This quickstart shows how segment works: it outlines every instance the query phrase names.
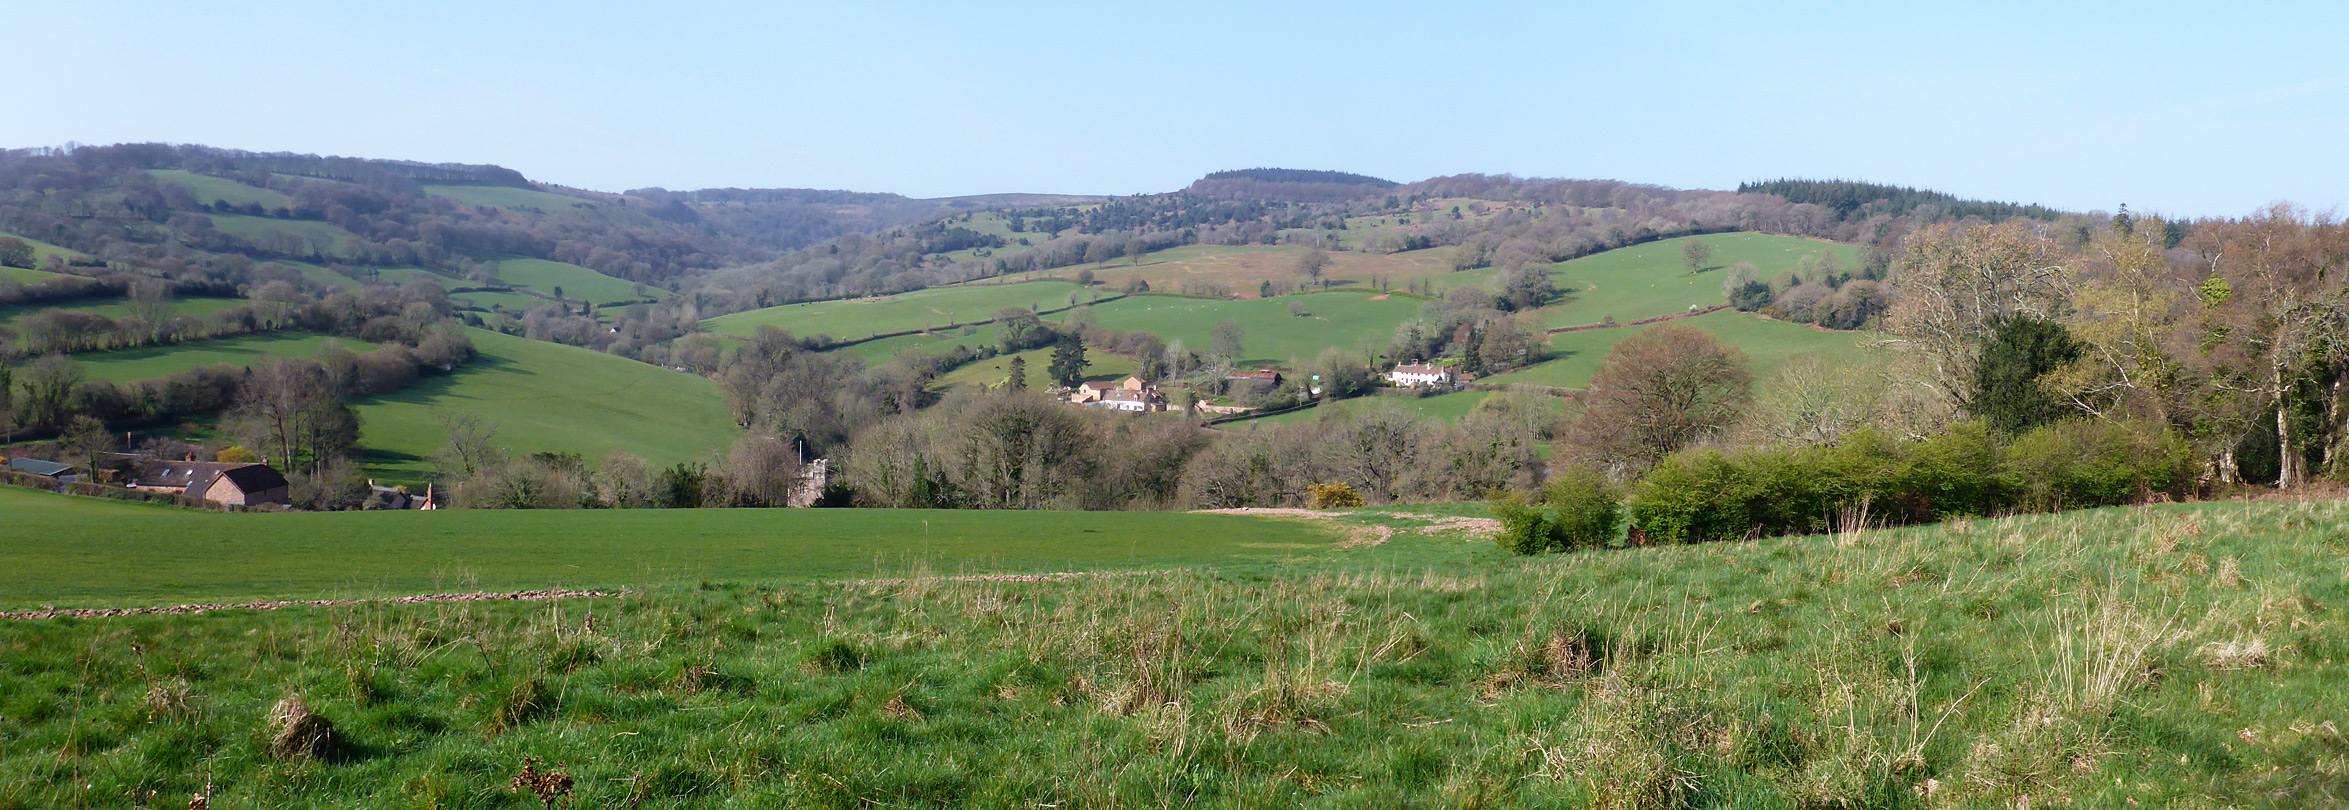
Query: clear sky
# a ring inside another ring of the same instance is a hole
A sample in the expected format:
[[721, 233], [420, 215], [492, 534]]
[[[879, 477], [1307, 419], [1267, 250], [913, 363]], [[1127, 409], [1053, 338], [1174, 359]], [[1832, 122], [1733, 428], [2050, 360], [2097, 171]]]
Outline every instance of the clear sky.
[[476, 0], [373, 3], [72, 1], [11, 3], [0, 24], [0, 146], [161, 140], [247, 149], [505, 165], [541, 181], [588, 188], [819, 187], [937, 196], [1014, 191], [1125, 194], [1172, 190], [1211, 170], [1260, 166], [1340, 169], [1405, 181], [1463, 172], [1616, 179], [1688, 188], [1732, 188], [1741, 181], [1782, 176], [1858, 178], [2059, 207], [2231, 216], [2283, 199], [2325, 211], [2349, 201], [2349, 63], [2339, 57], [2349, 11], [2318, 4], [1849, 3], [1020, 3], [511, 3]]

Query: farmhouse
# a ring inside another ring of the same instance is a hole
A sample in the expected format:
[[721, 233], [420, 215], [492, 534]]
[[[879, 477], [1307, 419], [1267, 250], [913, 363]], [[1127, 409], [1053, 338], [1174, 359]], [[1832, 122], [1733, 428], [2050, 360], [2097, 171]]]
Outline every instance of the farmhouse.
[[1136, 376], [1130, 376], [1116, 384], [1101, 382], [1087, 382], [1080, 385], [1069, 396], [1069, 402], [1090, 407], [1133, 412], [1155, 412], [1167, 410], [1167, 400], [1155, 386]]
[[1451, 381], [1452, 375], [1449, 369], [1421, 364], [1399, 364], [1388, 375], [1389, 381], [1398, 386], [1413, 387], [1428, 385], [1445, 385]]
[[128, 485], [132, 489], [154, 492], [167, 492], [229, 505], [290, 504], [289, 483], [279, 472], [264, 464], [223, 462], [169, 461], [153, 460], [141, 464]]

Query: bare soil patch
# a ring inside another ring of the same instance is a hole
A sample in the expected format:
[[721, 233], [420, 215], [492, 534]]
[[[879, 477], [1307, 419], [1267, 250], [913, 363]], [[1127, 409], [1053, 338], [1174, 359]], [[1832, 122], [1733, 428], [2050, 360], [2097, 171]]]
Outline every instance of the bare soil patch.
[[372, 599], [291, 600], [221, 604], [197, 604], [151, 607], [94, 609], [65, 609], [47, 608], [36, 611], [0, 612], [0, 620], [37, 620], [61, 617], [84, 618], [103, 618], [138, 615], [175, 614], [192, 614], [224, 610], [272, 610], [296, 607], [326, 607], [362, 604], [407, 604], [457, 602], [542, 600], [565, 598], [611, 598], [621, 595], [613, 592], [548, 589], [497, 593], [485, 592], [420, 595]]

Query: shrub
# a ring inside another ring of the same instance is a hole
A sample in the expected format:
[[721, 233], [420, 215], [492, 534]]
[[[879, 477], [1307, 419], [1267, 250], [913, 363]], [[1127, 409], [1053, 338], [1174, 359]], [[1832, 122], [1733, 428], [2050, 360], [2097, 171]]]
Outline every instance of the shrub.
[[2157, 492], [2177, 497], [2192, 479], [2191, 454], [2183, 441], [2162, 428], [2103, 421], [2075, 420], [2041, 426], [2017, 438], [2007, 449], [2007, 468], [2021, 508], [2046, 511], [2116, 505], [2139, 501]]
[[1567, 470], [1552, 479], [1544, 489], [1543, 497], [1552, 514], [1552, 533], [1558, 546], [1568, 550], [1599, 547], [1614, 542], [1622, 520], [1621, 494], [1602, 472], [1586, 468]]
[[1653, 541], [1663, 543], [1684, 543], [1739, 539], [1753, 528], [1740, 491], [1744, 489], [1741, 469], [1720, 451], [1706, 450], [1675, 452], [1658, 463], [1640, 483], [1630, 511], [1633, 523]]
[[1509, 493], [1494, 503], [1494, 514], [1503, 526], [1495, 541], [1500, 547], [1515, 554], [1526, 555], [1599, 547], [1613, 543], [1622, 520], [1621, 495], [1604, 474], [1586, 467], [1561, 472], [1542, 490], [1540, 502], [1528, 502], [1521, 494]]
[[1348, 484], [1342, 482], [1333, 484], [1314, 484], [1309, 486], [1311, 508], [1318, 509], [1360, 507], [1366, 504], [1358, 492]]

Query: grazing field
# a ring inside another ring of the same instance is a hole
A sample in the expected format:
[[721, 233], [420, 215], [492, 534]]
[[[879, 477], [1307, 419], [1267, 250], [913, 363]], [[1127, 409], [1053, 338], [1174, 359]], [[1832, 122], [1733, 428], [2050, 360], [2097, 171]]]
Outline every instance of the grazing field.
[[[205, 586], [222, 592], [385, 593], [411, 585], [640, 583], [629, 595], [544, 602], [388, 605], [0, 623], [0, 687], [11, 733], [0, 737], [0, 802], [10, 806], [182, 806], [200, 792], [209, 806], [538, 806], [510, 788], [525, 770], [565, 772], [572, 807], [2048, 807], [2336, 807], [2349, 756], [2338, 689], [2349, 676], [2349, 581], [2340, 574], [2349, 506], [2330, 503], [2215, 503], [1971, 521], [1905, 530], [1507, 559], [1486, 543], [1412, 531], [1426, 521], [1358, 512], [1335, 524], [1387, 542], [1345, 550], [1307, 525], [1201, 515], [813, 511], [211, 515], [0, 492], [7, 514], [33, 514], [37, 531], [0, 537], [9, 603], [124, 601]], [[265, 718], [289, 694], [333, 725], [332, 744], [275, 746]], [[933, 576], [963, 570], [1101, 569], [1164, 572], [1042, 581], [967, 581]], [[808, 581], [828, 566], [895, 581]]]
[[[1757, 380], [1766, 376], [1787, 359], [1801, 354], [1819, 353], [1838, 358], [1861, 359], [1878, 350], [1868, 346], [1874, 339], [1870, 333], [1825, 330], [1735, 311], [1722, 311], [1666, 323], [1695, 327], [1746, 353]], [[1486, 378], [1483, 382], [1498, 384], [1520, 383], [1567, 388], [1584, 387], [1616, 344], [1657, 324], [1561, 333], [1550, 336], [1551, 359], [1533, 366]]]
[[[104, 303], [85, 302], [58, 306], [37, 305], [0, 307], [0, 326], [12, 326], [17, 320], [47, 309], [56, 309], [101, 315], [118, 319], [129, 317], [131, 313], [127, 302], [121, 299], [106, 299]], [[174, 314], [203, 318], [223, 310], [248, 303], [246, 299], [231, 298], [194, 297], [173, 299]]]
[[[1211, 347], [1213, 330], [1223, 319], [1235, 321], [1244, 331], [1243, 364], [1299, 364], [1310, 361], [1326, 348], [1336, 347], [1354, 351], [1369, 335], [1382, 350], [1398, 326], [1417, 312], [1422, 301], [1412, 297], [1375, 295], [1362, 292], [1327, 292], [1265, 299], [1221, 300], [1152, 295], [1136, 296], [1093, 306], [1097, 324], [1111, 330], [1151, 332], [1171, 342], [1181, 340], [1189, 350], [1205, 353]], [[1306, 316], [1291, 315], [1288, 306], [1303, 305]]]
[[1311, 422], [1337, 414], [1376, 408], [1397, 408], [1418, 416], [1456, 423], [1494, 393], [1468, 390], [1423, 397], [1411, 396], [1366, 396], [1326, 403], [1309, 409], [1231, 423], [1228, 427], [1239, 429], [1273, 425]]
[[[0, 236], [11, 237], [24, 241], [34, 248], [34, 263], [36, 267], [47, 261], [50, 256], [58, 256], [67, 261], [88, 258], [88, 254], [79, 251], [20, 235], [0, 232]], [[12, 268], [18, 270], [23, 268]]]
[[[1011, 360], [1015, 357], [1026, 359], [1026, 384], [1033, 389], [1040, 389], [1053, 384], [1049, 370], [1053, 350], [1045, 347], [973, 362], [941, 376], [932, 384], [939, 389], [965, 385], [1003, 386], [1008, 380]], [[1087, 351], [1087, 367], [1082, 379], [1115, 381], [1136, 373], [1140, 367], [1135, 361], [1092, 348]]]
[[374, 280], [397, 286], [419, 278], [433, 281], [441, 286], [445, 290], [476, 286], [474, 282], [437, 271], [418, 267], [385, 267], [381, 268], [369, 268]]
[[1071, 282], [1049, 281], [1014, 284], [985, 284], [933, 288], [883, 297], [801, 303], [736, 313], [708, 320], [704, 325], [711, 332], [723, 335], [749, 336], [760, 326], [776, 326], [801, 337], [828, 335], [836, 339], [857, 339], [873, 335], [991, 319], [1003, 307], [1019, 307], [1034, 310], [1056, 309], [1066, 306], [1069, 294], [1083, 289]]
[[[284, 250], [300, 255], [310, 251], [329, 257], [346, 257], [365, 240], [336, 225], [323, 221], [279, 219], [216, 213], [207, 215], [219, 231], [263, 247]], [[278, 242], [273, 242], [270, 234], [275, 234]]]
[[[1327, 549], [1335, 539], [1292, 524], [1254, 518], [1168, 512], [1028, 513], [940, 510], [475, 510], [266, 514], [214, 513], [0, 487], [0, 514], [9, 514], [12, 531], [0, 537], [0, 609], [116, 607], [244, 600], [370, 597], [478, 589], [509, 591], [540, 588], [635, 589], [698, 583], [868, 577], [920, 563], [949, 572], [1039, 572], [1247, 563]], [[68, 546], [44, 540], [65, 535], [79, 538]]]
[[265, 355], [313, 357], [325, 346], [338, 346], [356, 352], [367, 352], [377, 347], [373, 344], [353, 339], [290, 332], [244, 335], [172, 345], [78, 354], [74, 356], [90, 377], [120, 383], [157, 378], [192, 369], [223, 364], [248, 366]]
[[0, 266], [0, 279], [7, 279], [22, 284], [33, 284], [60, 277], [59, 274], [24, 268]]
[[248, 185], [234, 180], [182, 170], [150, 170], [147, 174], [160, 182], [178, 185], [189, 190], [199, 204], [209, 205], [218, 200], [237, 206], [258, 205], [270, 210], [292, 206], [292, 199], [275, 190]]
[[450, 296], [453, 305], [459, 309], [470, 308], [485, 311], [501, 311], [518, 317], [530, 309], [555, 304], [551, 300], [518, 292], [477, 291], [457, 294]]
[[555, 214], [598, 207], [594, 201], [534, 190], [502, 186], [428, 184], [423, 187], [427, 193], [444, 197], [463, 204]]
[[909, 349], [915, 349], [928, 353], [937, 353], [956, 346], [979, 347], [996, 345], [997, 333], [993, 324], [970, 327], [970, 334], [966, 335], [959, 329], [934, 335], [920, 334], [893, 337], [864, 342], [834, 350], [861, 358], [869, 365], [876, 366], [887, 362], [899, 352]]
[[[1080, 269], [1093, 269], [1096, 279], [1112, 290], [1121, 288], [1133, 278], [1144, 278], [1155, 290], [1166, 292], [1180, 291], [1182, 281], [1191, 280], [1215, 283], [1240, 296], [1255, 297], [1262, 281], [1301, 283], [1307, 280], [1297, 272], [1297, 260], [1309, 250], [1300, 246], [1231, 246], [1191, 245], [1148, 254], [1137, 264], [1123, 258], [1100, 264], [1043, 271], [1053, 277], [1068, 278]], [[1325, 252], [1329, 261], [1322, 274], [1342, 286], [1368, 286], [1376, 279], [1385, 279], [1393, 287], [1405, 287], [1410, 280], [1451, 274], [1448, 252], [1438, 249], [1384, 255], [1338, 251]]]
[[421, 483], [431, 471], [428, 459], [446, 440], [435, 413], [447, 409], [479, 414], [497, 425], [497, 443], [513, 453], [574, 452], [592, 461], [618, 449], [661, 465], [703, 458], [731, 442], [739, 434], [716, 383], [701, 377], [583, 349], [473, 329], [467, 330], [480, 356], [450, 375], [425, 378], [405, 390], [353, 401], [362, 421], [362, 466], [370, 475], [396, 482]]
[[527, 288], [551, 295], [559, 288], [566, 299], [602, 304], [666, 297], [667, 291], [647, 286], [642, 296], [635, 291], [636, 283], [602, 274], [587, 268], [565, 263], [529, 258], [508, 258], [497, 261], [499, 281], [511, 286]]
[[[1556, 327], [1598, 323], [1608, 315], [1621, 322], [1684, 312], [1691, 306], [1713, 306], [1727, 303], [1721, 286], [1728, 267], [1739, 260], [1755, 263], [1763, 280], [1792, 269], [1800, 258], [1833, 250], [1846, 270], [1857, 266], [1857, 248], [1827, 241], [1757, 233], [1725, 233], [1663, 240], [1602, 253], [1558, 264], [1555, 274], [1560, 288], [1566, 292], [1566, 301], [1540, 310], [1545, 326]], [[1690, 275], [1681, 253], [1689, 240], [1701, 240], [1712, 248], [1712, 256], [1701, 273]]]

